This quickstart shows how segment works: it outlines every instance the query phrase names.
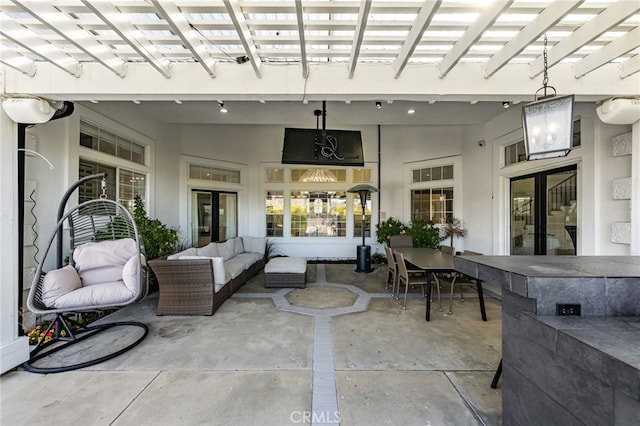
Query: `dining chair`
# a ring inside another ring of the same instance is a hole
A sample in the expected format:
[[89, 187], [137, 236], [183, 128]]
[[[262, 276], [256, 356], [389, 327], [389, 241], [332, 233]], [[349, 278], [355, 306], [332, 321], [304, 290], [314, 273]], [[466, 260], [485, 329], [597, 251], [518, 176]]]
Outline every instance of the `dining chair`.
[[[460, 294], [461, 302], [464, 302], [464, 287], [475, 287], [477, 284], [473, 278], [465, 274], [459, 272], [455, 272], [452, 277], [451, 284], [451, 292], [449, 300], [449, 309], [448, 314], [451, 315], [452, 313], [452, 308], [454, 293], [455, 286], [458, 286], [460, 289]], [[472, 251], [468, 250], [464, 250], [462, 254], [465, 255], [482, 255], [482, 253]]]
[[409, 235], [392, 235], [394, 236], [390, 236], [390, 247], [393, 248], [399, 248], [404, 247], [409, 248], [413, 247], [413, 240], [411, 236]]
[[391, 287], [392, 295], [395, 288], [397, 277], [397, 266], [395, 258], [393, 252], [389, 247], [386, 246], [384, 247], [387, 259], [387, 275], [386, 288]]
[[[422, 294], [425, 297], [424, 287], [429, 283], [426, 271], [419, 269], [408, 269], [402, 253], [394, 251], [394, 254], [398, 270], [397, 285], [397, 293], [396, 300], [400, 299], [399, 298], [400, 285], [404, 285], [405, 289], [404, 298], [403, 309], [406, 309], [406, 306], [409, 286], [414, 286], [418, 285], [421, 286]], [[437, 279], [433, 279], [432, 284], [435, 284], [438, 292], [439, 309], [441, 309], [441, 302], [440, 291]]]

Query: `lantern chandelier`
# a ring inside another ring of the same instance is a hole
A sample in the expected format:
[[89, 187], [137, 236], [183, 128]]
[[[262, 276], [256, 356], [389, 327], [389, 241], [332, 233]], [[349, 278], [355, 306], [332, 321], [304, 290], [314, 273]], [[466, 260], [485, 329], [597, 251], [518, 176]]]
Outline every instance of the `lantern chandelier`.
[[[527, 160], [534, 160], [564, 156], [568, 155], [573, 146], [573, 113], [574, 95], [556, 97], [556, 89], [548, 84], [547, 37], [545, 34], [544, 41], [543, 59], [544, 63], [543, 86], [536, 92], [534, 102], [524, 106], [522, 112], [524, 138]], [[547, 91], [552, 90], [553, 94]]]

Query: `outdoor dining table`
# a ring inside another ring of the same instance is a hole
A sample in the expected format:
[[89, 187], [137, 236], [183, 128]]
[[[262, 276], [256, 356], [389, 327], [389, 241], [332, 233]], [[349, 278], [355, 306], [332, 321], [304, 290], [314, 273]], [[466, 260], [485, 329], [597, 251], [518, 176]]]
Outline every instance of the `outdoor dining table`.
[[[431, 295], [432, 273], [455, 272], [453, 259], [453, 255], [447, 254], [435, 249], [429, 248], [398, 248], [393, 249], [403, 254], [405, 260], [420, 269], [426, 271], [427, 275], [426, 315], [425, 316], [426, 321], [430, 321]], [[476, 279], [478, 295], [482, 320], [487, 321], [481, 280]]]

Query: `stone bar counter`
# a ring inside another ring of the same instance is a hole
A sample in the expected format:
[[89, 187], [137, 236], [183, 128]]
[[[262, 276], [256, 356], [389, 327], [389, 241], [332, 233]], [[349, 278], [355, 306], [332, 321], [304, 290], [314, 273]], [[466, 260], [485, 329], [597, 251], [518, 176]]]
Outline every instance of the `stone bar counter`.
[[[640, 256], [455, 256], [454, 265], [457, 270], [480, 280], [501, 285], [503, 309], [502, 330], [503, 372], [502, 385], [503, 407], [503, 424], [508, 425], [640, 425]], [[579, 305], [580, 315], [562, 316], [559, 313], [576, 313]]]

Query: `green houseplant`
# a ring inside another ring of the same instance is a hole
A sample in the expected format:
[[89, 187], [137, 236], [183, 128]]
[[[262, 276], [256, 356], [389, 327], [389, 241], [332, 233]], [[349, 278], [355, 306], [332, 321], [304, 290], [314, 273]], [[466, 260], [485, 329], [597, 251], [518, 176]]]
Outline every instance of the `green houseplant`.
[[407, 234], [412, 236], [414, 247], [439, 249], [441, 245], [441, 241], [446, 237], [440, 237], [440, 232], [438, 228], [434, 226], [433, 222], [432, 222], [421, 219], [412, 222], [410, 226], [407, 229]]
[[391, 217], [387, 220], [383, 221], [376, 225], [376, 230], [377, 242], [381, 244], [385, 244], [390, 247], [390, 237], [394, 235], [401, 235], [407, 233], [407, 227], [401, 221]]
[[174, 253], [178, 245], [178, 233], [176, 229], [167, 226], [158, 219], [150, 219], [147, 215], [142, 199], [136, 195], [134, 202], [134, 209], [133, 216], [144, 244], [146, 255], [148, 260], [168, 255]]

